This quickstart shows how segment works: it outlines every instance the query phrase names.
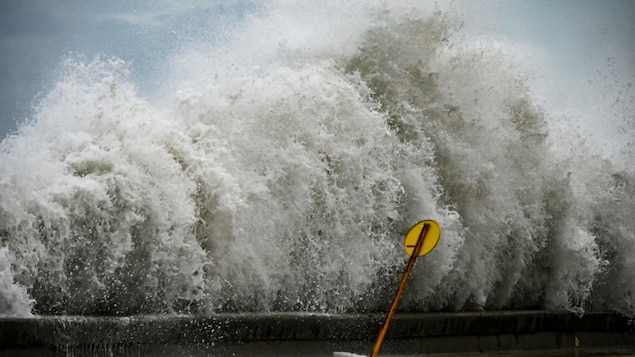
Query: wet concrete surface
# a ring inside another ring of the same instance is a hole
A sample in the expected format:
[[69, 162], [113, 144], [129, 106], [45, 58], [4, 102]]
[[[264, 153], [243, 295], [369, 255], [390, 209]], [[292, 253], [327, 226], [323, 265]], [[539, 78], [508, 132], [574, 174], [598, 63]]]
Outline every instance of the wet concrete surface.
[[[381, 314], [373, 315], [273, 313], [269, 314], [222, 314], [211, 316], [143, 316], [119, 317], [41, 316], [29, 318], [0, 318], [0, 355], [15, 356], [94, 356], [99, 355], [122, 356], [331, 356], [338, 350], [367, 356], [385, 317]], [[469, 353], [490, 356], [538, 356], [635, 356], [635, 327], [628, 318], [611, 312], [594, 312], [579, 316], [567, 311], [499, 311], [491, 312], [396, 314], [381, 349], [381, 356], [465, 355]]]

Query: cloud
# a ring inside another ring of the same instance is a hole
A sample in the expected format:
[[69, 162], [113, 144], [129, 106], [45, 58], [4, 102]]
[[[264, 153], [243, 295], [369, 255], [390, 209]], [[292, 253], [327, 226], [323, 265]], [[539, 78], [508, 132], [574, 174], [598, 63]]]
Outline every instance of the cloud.
[[134, 13], [123, 13], [111, 15], [103, 16], [102, 19], [111, 19], [124, 22], [132, 25], [141, 26], [154, 27], [162, 25], [164, 22], [166, 13], [162, 12], [154, 12]]
[[185, 13], [190, 13], [204, 10], [220, 8], [244, 4], [246, 5], [251, 2], [231, 0], [217, 0], [210, 3], [210, 1], [190, 0], [188, 1], [180, 1], [176, 2], [170, 1], [165, 1], [163, 6], [157, 6], [160, 10], [155, 9], [141, 12], [135, 11], [102, 16], [102, 19], [110, 19], [127, 23], [135, 26], [156, 27], [164, 25], [172, 19], [180, 16]]

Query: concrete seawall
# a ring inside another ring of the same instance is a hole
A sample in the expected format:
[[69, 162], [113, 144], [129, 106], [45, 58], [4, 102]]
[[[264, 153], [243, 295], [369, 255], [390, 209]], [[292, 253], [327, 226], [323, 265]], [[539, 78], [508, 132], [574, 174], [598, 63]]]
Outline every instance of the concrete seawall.
[[[347, 315], [276, 313], [272, 314], [222, 314], [211, 316], [151, 316], [109, 317], [41, 316], [30, 318], [0, 318], [0, 352], [37, 347], [56, 348], [74, 346], [125, 346], [180, 345], [214, 346], [249, 345], [301, 344], [308, 346], [317, 342], [332, 349], [346, 344], [355, 350], [366, 350], [375, 338], [383, 321], [384, 315]], [[611, 312], [592, 312], [580, 317], [570, 312], [558, 311], [501, 311], [495, 312], [437, 313], [396, 314], [392, 322], [382, 351], [394, 353], [448, 353], [516, 350], [545, 350], [581, 347], [635, 346], [635, 327], [627, 318]]]

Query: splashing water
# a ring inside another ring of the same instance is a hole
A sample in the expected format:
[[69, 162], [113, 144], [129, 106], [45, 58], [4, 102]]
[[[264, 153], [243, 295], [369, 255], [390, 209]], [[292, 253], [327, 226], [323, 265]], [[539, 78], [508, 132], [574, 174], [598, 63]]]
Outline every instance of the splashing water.
[[295, 6], [272, 6], [264, 16], [255, 16], [222, 44], [184, 49], [172, 61], [151, 100], [142, 96], [129, 78], [129, 66], [121, 60], [101, 57], [90, 61], [66, 61], [64, 76], [40, 104], [34, 119], [0, 144], [0, 314], [108, 314], [284, 311], [361, 312], [385, 309], [404, 265], [403, 234], [423, 217], [439, 221], [443, 237], [435, 250], [417, 263], [400, 307], [411, 311], [538, 308], [583, 310], [611, 309], [635, 316], [635, 178], [633, 170], [618, 170], [563, 132], [550, 129], [551, 118], [535, 101], [505, 49], [492, 43], [468, 44], [455, 40], [453, 15], [425, 8], [405, 9], [353, 4], [345, 11], [324, 4], [298, 18]]

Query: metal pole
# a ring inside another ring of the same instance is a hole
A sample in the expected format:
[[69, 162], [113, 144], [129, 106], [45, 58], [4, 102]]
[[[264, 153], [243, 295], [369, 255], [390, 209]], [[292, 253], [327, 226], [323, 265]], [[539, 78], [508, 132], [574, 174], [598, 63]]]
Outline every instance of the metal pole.
[[378, 353], [389, 326], [391, 320], [404, 289], [406, 282], [413, 268], [415, 261], [419, 254], [429, 227], [429, 223], [424, 223], [416, 244], [402, 277], [390, 308], [373, 348], [371, 353], [371, 357], [376, 357]]

